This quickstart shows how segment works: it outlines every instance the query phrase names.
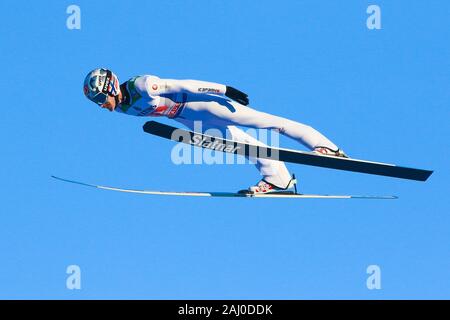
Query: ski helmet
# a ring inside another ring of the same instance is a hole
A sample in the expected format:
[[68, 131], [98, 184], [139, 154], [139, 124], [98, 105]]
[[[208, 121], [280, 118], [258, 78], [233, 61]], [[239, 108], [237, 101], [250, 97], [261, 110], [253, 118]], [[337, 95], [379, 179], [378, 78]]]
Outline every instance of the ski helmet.
[[84, 86], [83, 88], [85, 96], [90, 100], [94, 102], [99, 105], [103, 105], [107, 100], [108, 96], [112, 96], [116, 99], [116, 103], [118, 103], [118, 98], [120, 91], [120, 84], [117, 76], [111, 71], [107, 69], [102, 68], [98, 68], [90, 72], [86, 77], [84, 81]]

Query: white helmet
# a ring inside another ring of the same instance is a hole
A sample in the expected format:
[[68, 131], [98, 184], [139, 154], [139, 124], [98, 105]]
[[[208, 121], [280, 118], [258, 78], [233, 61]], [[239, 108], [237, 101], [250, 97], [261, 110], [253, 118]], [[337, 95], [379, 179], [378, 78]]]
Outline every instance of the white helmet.
[[118, 79], [116, 75], [111, 71], [107, 69], [102, 68], [98, 68], [90, 72], [86, 77], [84, 81], [84, 85], [83, 90], [86, 97], [90, 100], [100, 105], [106, 103], [108, 96], [115, 97], [117, 103], [118, 101], [118, 96], [120, 92], [120, 84]]

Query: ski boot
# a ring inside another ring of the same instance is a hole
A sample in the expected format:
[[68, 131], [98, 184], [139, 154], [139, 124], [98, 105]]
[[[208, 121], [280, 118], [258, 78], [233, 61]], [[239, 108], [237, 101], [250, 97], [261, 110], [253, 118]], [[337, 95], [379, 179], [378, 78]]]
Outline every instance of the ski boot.
[[345, 158], [349, 158], [344, 152], [344, 151], [338, 148], [337, 150], [332, 150], [331, 148], [320, 146], [316, 146], [312, 152], [317, 154], [320, 155], [330, 156], [337, 157]]
[[251, 186], [247, 189], [241, 190], [237, 193], [243, 194], [247, 194], [251, 195], [258, 194], [269, 194], [267, 193], [276, 194], [296, 194], [297, 192], [296, 185], [297, 181], [294, 175], [289, 182], [286, 188], [281, 188], [272, 184], [268, 182], [263, 179], [258, 182], [255, 186]]

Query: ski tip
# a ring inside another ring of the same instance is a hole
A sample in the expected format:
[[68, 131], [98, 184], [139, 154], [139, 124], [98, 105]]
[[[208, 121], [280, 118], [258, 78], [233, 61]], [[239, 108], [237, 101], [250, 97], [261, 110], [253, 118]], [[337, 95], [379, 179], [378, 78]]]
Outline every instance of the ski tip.
[[73, 181], [69, 180], [53, 175], [50, 176], [50, 177], [57, 180], [67, 182], [71, 182]]
[[69, 183], [71, 183], [85, 186], [92, 187], [96, 187], [97, 189], [97, 186], [90, 184], [85, 183], [76, 181], [63, 178], [52, 175], [51, 174], [51, 178], [61, 181]]
[[143, 126], [143, 130], [148, 133], [153, 133], [156, 128], [167, 127], [171, 128], [170, 127], [162, 124], [156, 121], [150, 120], [152, 121], [147, 121]]

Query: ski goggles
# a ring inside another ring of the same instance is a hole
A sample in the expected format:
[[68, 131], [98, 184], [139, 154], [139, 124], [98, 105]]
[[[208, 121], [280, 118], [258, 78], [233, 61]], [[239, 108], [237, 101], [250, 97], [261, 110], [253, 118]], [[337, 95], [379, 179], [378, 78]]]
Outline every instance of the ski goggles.
[[102, 105], [106, 103], [108, 98], [108, 94], [107, 94], [100, 92], [98, 94], [91, 98], [92, 99], [90, 100], [99, 105]]

